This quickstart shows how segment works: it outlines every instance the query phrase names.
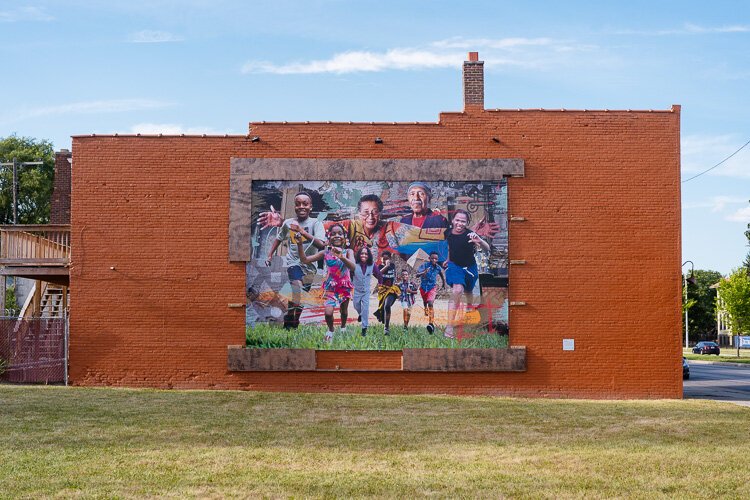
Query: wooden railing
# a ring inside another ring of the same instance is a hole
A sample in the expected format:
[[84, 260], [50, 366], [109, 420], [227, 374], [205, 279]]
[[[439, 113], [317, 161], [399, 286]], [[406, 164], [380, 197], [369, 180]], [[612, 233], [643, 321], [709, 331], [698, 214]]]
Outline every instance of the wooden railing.
[[70, 262], [70, 225], [2, 225], [0, 229], [0, 265], [13, 266], [67, 266]]

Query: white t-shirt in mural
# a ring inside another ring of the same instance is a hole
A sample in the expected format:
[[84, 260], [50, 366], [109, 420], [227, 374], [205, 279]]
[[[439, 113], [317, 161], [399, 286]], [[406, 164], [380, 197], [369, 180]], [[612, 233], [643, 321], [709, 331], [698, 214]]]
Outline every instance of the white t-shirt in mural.
[[[301, 222], [294, 218], [286, 219], [279, 230], [277, 237], [278, 240], [282, 241], [290, 239], [289, 249], [285, 257], [285, 265], [288, 267], [295, 266], [300, 266], [306, 274], [314, 274], [318, 271], [315, 263], [305, 264], [301, 263], [298, 252], [298, 248], [296, 239], [290, 238], [290, 224], [297, 224], [308, 233], [318, 240], [325, 241], [325, 230], [322, 223], [316, 218], [309, 217], [305, 221]], [[307, 256], [315, 255], [319, 249], [313, 245], [313, 242], [299, 235], [295, 237], [302, 238], [304, 251]]]

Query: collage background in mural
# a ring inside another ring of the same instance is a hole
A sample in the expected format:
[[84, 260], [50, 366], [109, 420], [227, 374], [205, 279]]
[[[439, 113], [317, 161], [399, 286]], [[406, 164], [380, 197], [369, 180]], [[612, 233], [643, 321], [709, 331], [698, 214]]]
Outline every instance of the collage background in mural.
[[[429, 206], [435, 212], [421, 228], [414, 225], [408, 194], [410, 182], [368, 181], [253, 181], [252, 186], [252, 259], [247, 265], [247, 343], [248, 347], [339, 349], [399, 349], [410, 347], [507, 347], [508, 321], [507, 296], [508, 276], [507, 186], [505, 180], [488, 182], [428, 182]], [[451, 291], [438, 279], [438, 291], [435, 299], [434, 334], [427, 331], [428, 319], [419, 292], [411, 311], [408, 329], [404, 327], [403, 309], [398, 300], [391, 308], [390, 335], [385, 336], [383, 326], [373, 315], [377, 307], [377, 281], [372, 278], [368, 335], [362, 337], [355, 307], [349, 304], [347, 330], [339, 332], [340, 310], [335, 311], [336, 334], [332, 341], [325, 339], [324, 307], [321, 288], [326, 278], [326, 270], [320, 261], [303, 277], [304, 288], [298, 298], [301, 308], [297, 324], [290, 328], [289, 309], [292, 292], [284, 257], [289, 249], [289, 239], [281, 243], [272, 259], [266, 260], [283, 221], [294, 217], [294, 195], [301, 191], [309, 193], [312, 200], [311, 218], [319, 219], [326, 230], [337, 221], [344, 226], [349, 247], [356, 251], [363, 246], [371, 247], [378, 265], [385, 250], [392, 252], [397, 277], [403, 269], [408, 271], [409, 279], [419, 286], [417, 271], [433, 251], [438, 253], [440, 263], [446, 262], [449, 255], [444, 226], [452, 220], [457, 210], [466, 210], [471, 216], [470, 226], [489, 244], [489, 251], [476, 251], [475, 258], [479, 274], [469, 308], [464, 295], [454, 323], [454, 338], [445, 337]], [[357, 207], [360, 197], [374, 194], [382, 200], [383, 208], [374, 231], [371, 217], [368, 231]], [[262, 215], [273, 212], [274, 223], [265, 228], [258, 222]]]

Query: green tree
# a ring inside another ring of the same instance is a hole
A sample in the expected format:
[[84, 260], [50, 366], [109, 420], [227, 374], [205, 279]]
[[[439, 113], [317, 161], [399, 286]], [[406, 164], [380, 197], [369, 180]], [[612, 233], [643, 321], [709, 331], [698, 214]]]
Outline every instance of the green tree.
[[726, 280], [722, 280], [719, 286], [719, 292], [724, 305], [724, 309], [728, 314], [728, 325], [734, 334], [750, 333], [750, 277], [744, 268], [737, 268]]
[[699, 269], [694, 271], [693, 275], [696, 281], [695, 285], [688, 284], [688, 288], [687, 292], [688, 300], [684, 306], [688, 309], [689, 322], [688, 329], [690, 337], [694, 339], [702, 339], [706, 337], [715, 337], [716, 327], [716, 302], [717, 290], [710, 287], [718, 282], [722, 279], [722, 274], [716, 271]]
[[[28, 137], [19, 137], [14, 135], [0, 139], [0, 158], [4, 162], [11, 162], [15, 157], [19, 162], [42, 160], [44, 165], [22, 167], [18, 169], [18, 224], [43, 224], [49, 222], [50, 204], [53, 185], [54, 167], [54, 149], [52, 143], [46, 140], [40, 140]], [[3, 167], [0, 171], [0, 224], [11, 224], [13, 220], [13, 200], [12, 183], [13, 175], [11, 167]]]
[[[0, 315], [5, 316], [11, 317], [16, 316], [20, 313], [20, 307], [18, 304], [17, 297], [15, 291], [15, 279], [11, 282], [11, 279], [8, 279], [8, 283], [12, 283], [12, 284], [7, 285], [5, 295], [5, 311], [0, 311]], [[1, 280], [4, 277], [0, 277]]]
[[[750, 249], [749, 249], [744, 262], [743, 264], [747, 273], [750, 274]], [[745, 234], [747, 241], [747, 246], [750, 247], [750, 223], [747, 224], [747, 229], [744, 234]], [[750, 204], [750, 199], [749, 202]]]

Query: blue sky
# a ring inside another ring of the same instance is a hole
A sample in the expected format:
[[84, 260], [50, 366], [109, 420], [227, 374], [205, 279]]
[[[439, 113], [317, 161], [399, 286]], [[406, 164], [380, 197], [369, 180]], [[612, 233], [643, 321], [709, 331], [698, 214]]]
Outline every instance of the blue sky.
[[[0, 2], [0, 55], [4, 64], [0, 96], [0, 137], [13, 133], [52, 140], [57, 149], [70, 147], [70, 135], [92, 133], [246, 133], [248, 121], [436, 121], [439, 112], [462, 110], [460, 67], [469, 50], [478, 50], [486, 71], [486, 104], [487, 108], [667, 109], [673, 104], [682, 104], [682, 164], [684, 180], [718, 163], [750, 140], [750, 1], [505, 2], [501, 1], [272, 1], [172, 0], [84, 1], [4, 1]], [[750, 145], [715, 170], [682, 185], [683, 221], [683, 260], [692, 260], [698, 268], [728, 272], [740, 264], [748, 250], [743, 232], [750, 219]]]

